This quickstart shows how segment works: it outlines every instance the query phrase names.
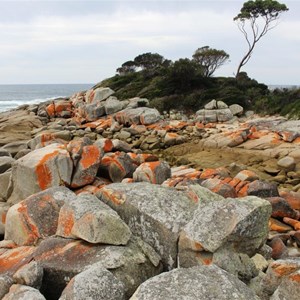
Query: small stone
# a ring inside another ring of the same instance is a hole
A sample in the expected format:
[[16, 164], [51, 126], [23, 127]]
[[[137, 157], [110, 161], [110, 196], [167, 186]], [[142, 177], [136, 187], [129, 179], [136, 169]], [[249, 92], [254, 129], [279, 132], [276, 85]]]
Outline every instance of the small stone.
[[278, 167], [285, 170], [285, 171], [290, 172], [288, 171], [293, 171], [295, 168], [295, 159], [292, 157], [286, 156], [288, 157], [285, 157], [281, 159], [277, 162]]

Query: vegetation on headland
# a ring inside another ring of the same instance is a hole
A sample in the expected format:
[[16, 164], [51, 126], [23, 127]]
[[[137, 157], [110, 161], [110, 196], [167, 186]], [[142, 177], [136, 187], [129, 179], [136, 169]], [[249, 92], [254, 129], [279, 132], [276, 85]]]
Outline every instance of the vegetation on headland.
[[[98, 84], [98, 86], [108, 86], [116, 91], [116, 96], [120, 99], [126, 99], [138, 96], [148, 98], [150, 101], [151, 106], [155, 107], [161, 111], [173, 109], [183, 110], [193, 112], [201, 108], [208, 102], [213, 99], [224, 101], [228, 105], [236, 103], [241, 105], [246, 109], [253, 110], [258, 113], [265, 114], [276, 114], [287, 115], [291, 117], [300, 117], [300, 89], [280, 89], [270, 90], [267, 85], [260, 83], [253, 79], [249, 78], [245, 72], [240, 72], [238, 76], [234, 77], [216, 77], [206, 76], [201, 65], [194, 61], [194, 59], [182, 58], [174, 62], [166, 60], [161, 56], [160, 63], [149, 63], [147, 67], [135, 64], [133, 60], [129, 71], [118, 69], [119, 74], [105, 80]], [[145, 57], [149, 59], [152, 53], [146, 53]], [[159, 54], [153, 54], [157, 58]]]
[[279, 19], [280, 14], [288, 10], [285, 5], [273, 0], [249, 0], [243, 4], [240, 12], [234, 19], [237, 23], [239, 29], [243, 34], [249, 47], [238, 66], [236, 77], [211, 77], [215, 71], [229, 60], [229, 55], [223, 50], [212, 49], [207, 45], [196, 50], [191, 58], [181, 58], [173, 62], [156, 53], [148, 53], [140, 54], [132, 60], [126, 61], [116, 71], [116, 75], [101, 82], [98, 86], [108, 86], [116, 91], [116, 96], [120, 99], [126, 99], [138, 96], [148, 98], [151, 105], [161, 111], [168, 111], [173, 108], [193, 112], [201, 108], [212, 99], [221, 100], [228, 104], [239, 104], [246, 108], [262, 114], [279, 114], [291, 117], [300, 117], [300, 89], [281, 89], [269, 90], [267, 86], [248, 77], [247, 72], [241, 72], [241, 68], [249, 61], [256, 45], [265, 34], [275, 26], [274, 22]]

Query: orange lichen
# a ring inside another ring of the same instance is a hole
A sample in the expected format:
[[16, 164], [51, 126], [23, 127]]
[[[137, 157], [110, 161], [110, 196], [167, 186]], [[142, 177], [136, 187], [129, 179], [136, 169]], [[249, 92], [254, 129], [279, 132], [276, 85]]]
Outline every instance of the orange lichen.
[[103, 146], [103, 150], [105, 153], [110, 152], [111, 152], [113, 148], [113, 144], [111, 140], [110, 139], [106, 139]]
[[119, 205], [123, 204], [126, 200], [126, 196], [123, 194], [119, 192], [112, 190], [109, 189], [104, 187], [101, 192], [105, 199], [112, 202], [117, 205]]
[[24, 241], [23, 245], [31, 245], [36, 243], [37, 241], [41, 236], [38, 228], [31, 218], [29, 214], [28, 215], [28, 210], [27, 206], [24, 202], [20, 202], [17, 211], [22, 214], [23, 218], [22, 219], [22, 227], [23, 231], [26, 235], [26, 241]]
[[298, 272], [299, 273], [292, 274], [289, 276], [289, 280], [290, 279], [299, 283], [300, 283], [300, 273]]
[[0, 273], [7, 273], [14, 274], [16, 270], [17, 270], [22, 266], [26, 264], [31, 258], [31, 254], [35, 251], [35, 247], [23, 246], [22, 247], [18, 247], [13, 249], [8, 250], [1, 255], [0, 256]]
[[100, 163], [100, 153], [99, 149], [95, 146], [94, 145], [84, 146], [82, 153], [80, 163], [83, 168], [86, 169], [90, 167], [95, 164]]
[[63, 209], [60, 213], [59, 219], [59, 223], [62, 228], [63, 228], [63, 235], [66, 236], [70, 236], [71, 234], [71, 232], [75, 222], [74, 217], [74, 216], [73, 212], [67, 211], [63, 211]]
[[287, 265], [289, 264], [282, 264], [274, 262], [271, 266], [273, 270], [277, 275], [281, 276], [285, 276], [290, 274], [294, 272], [298, 269], [299, 269], [299, 266], [293, 264]]
[[8, 213], [4, 212], [1, 214], [1, 223], [4, 224], [6, 223], [6, 214]]
[[35, 169], [37, 176], [39, 186], [42, 190], [46, 189], [50, 187], [52, 182], [52, 176], [51, 171], [48, 166], [47, 164], [49, 160], [55, 157], [59, 152], [60, 151], [56, 150], [54, 152], [46, 154], [39, 162]]
[[213, 169], [207, 168], [209, 169], [205, 169], [202, 173], [201, 172], [200, 179], [207, 179], [215, 177], [218, 173], [219, 172], [215, 169]]

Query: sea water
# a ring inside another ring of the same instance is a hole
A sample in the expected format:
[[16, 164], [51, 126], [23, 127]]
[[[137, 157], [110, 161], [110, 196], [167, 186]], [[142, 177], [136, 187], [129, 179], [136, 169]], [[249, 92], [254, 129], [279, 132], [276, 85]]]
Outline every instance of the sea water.
[[68, 97], [75, 93], [80, 91], [84, 91], [89, 89], [95, 84], [25, 84], [21, 85], [12, 84], [8, 85], [0, 85], [0, 112], [4, 112], [12, 109], [24, 104], [33, 104], [61, 97]]

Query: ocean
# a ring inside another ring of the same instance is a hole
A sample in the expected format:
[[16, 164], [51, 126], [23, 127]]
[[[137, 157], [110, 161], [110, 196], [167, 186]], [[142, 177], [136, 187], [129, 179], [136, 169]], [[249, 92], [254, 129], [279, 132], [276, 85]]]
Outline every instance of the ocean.
[[12, 109], [24, 104], [31, 104], [38, 103], [49, 100], [61, 97], [67, 97], [77, 92], [90, 89], [95, 84], [25, 84], [21, 85], [13, 84], [8, 85], [0, 85], [0, 112], [4, 112]]

